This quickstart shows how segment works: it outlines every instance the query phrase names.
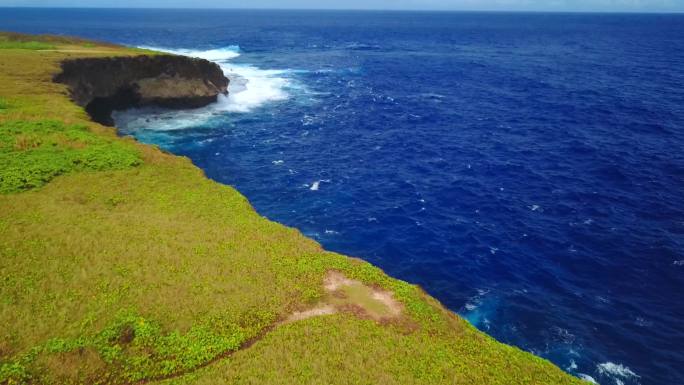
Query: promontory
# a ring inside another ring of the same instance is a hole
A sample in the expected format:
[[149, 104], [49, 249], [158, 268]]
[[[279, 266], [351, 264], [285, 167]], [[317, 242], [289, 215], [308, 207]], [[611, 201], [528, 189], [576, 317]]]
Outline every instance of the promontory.
[[54, 81], [66, 84], [69, 88], [71, 99], [77, 104], [85, 108], [95, 122], [113, 126], [111, 115], [112, 110], [134, 107], [155, 106], [180, 109], [201, 107], [216, 101], [218, 94], [227, 94], [228, 80], [218, 65], [203, 59], [171, 55], [141, 55], [126, 57], [82, 58], [61, 61], [61, 72], [54, 77]]

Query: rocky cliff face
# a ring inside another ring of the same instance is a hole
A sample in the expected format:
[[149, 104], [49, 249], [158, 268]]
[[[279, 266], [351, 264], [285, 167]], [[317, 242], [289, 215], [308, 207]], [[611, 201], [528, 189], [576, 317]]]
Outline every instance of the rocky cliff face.
[[62, 61], [62, 72], [56, 75], [53, 80], [67, 85], [72, 99], [78, 104], [84, 107], [94, 121], [107, 125], [113, 125], [111, 114], [114, 110], [153, 105], [170, 108], [197, 108], [216, 101], [218, 95], [227, 93], [228, 81], [219, 66], [206, 60], [170, 55], [151, 56], [88, 58]]

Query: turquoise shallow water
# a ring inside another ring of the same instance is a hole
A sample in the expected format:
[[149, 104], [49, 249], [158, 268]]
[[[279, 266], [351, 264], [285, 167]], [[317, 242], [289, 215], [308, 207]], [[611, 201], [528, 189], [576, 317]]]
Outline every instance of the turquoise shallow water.
[[684, 253], [684, 16], [664, 15], [224, 11], [94, 10], [1, 10], [2, 28], [28, 32], [64, 33], [199, 56], [218, 62], [232, 80], [230, 96], [207, 108], [191, 111], [132, 111], [116, 114], [120, 132], [191, 158], [209, 177], [237, 187], [263, 215], [302, 230], [327, 248], [366, 259], [395, 276], [419, 284], [453, 310], [498, 339], [551, 359], [565, 370], [603, 384], [677, 384], [684, 378]]

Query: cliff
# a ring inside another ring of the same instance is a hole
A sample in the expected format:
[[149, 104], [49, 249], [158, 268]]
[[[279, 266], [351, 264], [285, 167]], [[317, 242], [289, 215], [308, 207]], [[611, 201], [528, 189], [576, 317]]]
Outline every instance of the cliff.
[[[0, 34], [9, 43], [0, 48], [0, 323], [0, 384], [197, 385], [241, 384], [286, 385], [320, 384], [447, 385], [586, 385], [543, 359], [493, 340], [447, 309], [416, 286], [390, 277], [366, 262], [327, 251], [300, 232], [261, 217], [238, 191], [208, 179], [191, 161], [116, 135], [115, 130], [87, 120], [82, 108], [74, 104], [67, 95], [84, 107], [99, 98], [111, 100], [109, 106], [156, 103], [178, 105], [216, 93], [206, 80], [221, 92], [224, 85], [214, 65], [191, 59], [140, 57], [140, 50], [73, 40], [27, 36], [22, 39]], [[174, 90], [182, 78], [201, 80], [208, 92]], [[134, 104], [127, 100], [121, 90], [135, 94]], [[207, 72], [194, 72], [194, 66], [207, 66]], [[69, 86], [51, 81], [56, 76]]]
[[197, 108], [216, 101], [218, 94], [227, 94], [227, 87], [229, 82], [218, 65], [207, 60], [169, 55], [158, 55], [152, 56], [142, 55], [140, 56], [92, 58], [83, 58], [67, 60], [61, 63], [61, 72], [54, 77], [53, 81], [67, 85], [73, 101], [86, 109], [94, 121], [110, 126], [114, 123], [111, 116], [112, 111], [134, 107], [148, 106], [152, 105], [169, 108]]

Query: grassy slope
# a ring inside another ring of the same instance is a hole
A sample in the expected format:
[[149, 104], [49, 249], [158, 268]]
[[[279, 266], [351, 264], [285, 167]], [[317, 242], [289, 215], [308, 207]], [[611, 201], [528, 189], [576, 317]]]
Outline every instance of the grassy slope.
[[[37, 163], [45, 165], [58, 158], [67, 166], [35, 183], [0, 193], [0, 326], [0, 383], [130, 383], [159, 380], [166, 384], [272, 383], [503, 384], [577, 384], [581, 382], [543, 360], [493, 340], [446, 310], [418, 288], [389, 277], [367, 263], [325, 251], [297, 231], [269, 221], [257, 215], [243, 196], [233, 189], [208, 180], [186, 159], [165, 154], [155, 148], [117, 137], [113, 130], [91, 123], [82, 109], [70, 103], [63, 86], [50, 82], [60, 60], [72, 56], [129, 55], [138, 51], [70, 39], [0, 35], [0, 155], [29, 160], [0, 164], [0, 177]], [[331, 268], [369, 284], [391, 290], [405, 306], [404, 315], [393, 322], [379, 323], [347, 313], [317, 317], [283, 325], [275, 325], [294, 311], [310, 308], [323, 296], [322, 279]], [[113, 146], [128, 158], [84, 168], [75, 151], [110, 152]]]

